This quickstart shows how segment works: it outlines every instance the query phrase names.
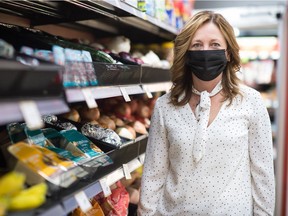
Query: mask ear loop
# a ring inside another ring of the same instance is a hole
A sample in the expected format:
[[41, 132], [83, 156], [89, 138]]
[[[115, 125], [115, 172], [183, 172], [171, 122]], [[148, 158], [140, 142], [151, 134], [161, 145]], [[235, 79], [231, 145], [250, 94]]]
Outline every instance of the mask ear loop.
[[228, 63], [229, 61], [230, 63], [230, 54], [228, 49], [225, 49], [225, 55]]

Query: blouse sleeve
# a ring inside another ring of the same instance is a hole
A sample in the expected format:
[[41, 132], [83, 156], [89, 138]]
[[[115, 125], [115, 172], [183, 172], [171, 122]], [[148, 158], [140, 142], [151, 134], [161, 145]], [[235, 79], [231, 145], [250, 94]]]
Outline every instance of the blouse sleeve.
[[271, 216], [274, 214], [275, 200], [275, 180], [274, 176], [273, 155], [273, 149], [272, 138], [271, 125], [268, 113], [266, 108], [262, 100], [261, 96], [258, 92], [252, 102], [253, 110], [252, 116], [249, 129], [249, 152], [250, 158], [252, 190], [253, 202], [254, 216]]
[[141, 182], [140, 201], [138, 205], [138, 216], [145, 216], [154, 215], [156, 211], [158, 202], [162, 194], [162, 190], [166, 177], [168, 170], [169, 165], [168, 158], [168, 150], [169, 146], [162, 112], [161, 107], [158, 100], [155, 105], [152, 116], [151, 121], [151, 125], [149, 131], [149, 136], [145, 156], [144, 168]]

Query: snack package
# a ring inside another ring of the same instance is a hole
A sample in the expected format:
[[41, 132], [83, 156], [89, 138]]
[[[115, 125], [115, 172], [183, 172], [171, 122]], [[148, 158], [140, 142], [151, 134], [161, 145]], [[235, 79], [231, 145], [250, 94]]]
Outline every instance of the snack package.
[[71, 216], [105, 216], [103, 212], [101, 207], [100, 206], [97, 201], [94, 201], [92, 204], [92, 210], [91, 208], [88, 212], [84, 213], [80, 208], [81, 207], [77, 207], [72, 213]]
[[45, 148], [40, 146], [36, 146], [37, 149], [39, 150], [52, 161], [55, 161], [57, 164], [62, 170], [71, 172], [71, 174], [76, 176], [80, 178], [85, 176], [89, 174], [88, 173], [80, 167], [78, 167], [76, 163], [69, 159], [67, 159], [59, 154], [55, 151], [52, 150], [56, 148], [55, 147], [51, 147]]
[[105, 198], [103, 193], [98, 194], [93, 198], [97, 201], [98, 201], [105, 215], [114, 216], [121, 216], [128, 215], [129, 198], [129, 194], [125, 188], [121, 183], [122, 182], [118, 181], [116, 183], [116, 188], [115, 188], [111, 190], [112, 194]]
[[81, 151], [88, 157], [92, 159], [90, 160], [84, 164], [82, 165], [87, 166], [105, 166], [111, 164], [112, 162], [111, 158], [107, 155], [98, 147], [86, 137], [84, 135], [77, 131], [73, 130], [63, 130], [59, 132], [69, 141], [69, 142], [67, 146], [64, 148], [68, 150], [68, 151], [72, 150], [76, 147]]
[[86, 71], [86, 75], [88, 80], [89, 80], [89, 84], [92, 86], [96, 86], [98, 83], [98, 82], [95, 71], [90, 52], [83, 50], [82, 51], [82, 60], [83, 60]]
[[17, 158], [18, 162], [23, 164], [27, 168], [35, 174], [37, 174], [53, 184], [62, 187], [68, 187], [77, 180], [76, 175], [72, 172], [67, 171], [63, 170], [63, 166], [66, 168], [70, 168], [74, 165], [70, 162], [60, 159], [57, 154], [43, 147], [35, 145], [31, 145], [23, 142], [19, 142], [8, 147], [8, 151], [16, 158]]
[[7, 211], [10, 210], [14, 211], [15, 210], [19, 211], [20, 210], [26, 210], [36, 208], [43, 204], [46, 200], [46, 194], [48, 189], [47, 184], [43, 182], [32, 186], [27, 188], [25, 185], [26, 176], [22, 172], [11, 171], [6, 173], [0, 177], [0, 215], [6, 215]]
[[22, 141], [32, 144], [34, 144], [45, 147], [49, 146], [53, 146], [53, 144], [47, 140], [40, 129], [36, 130], [31, 130], [27, 127], [25, 123], [19, 124], [21, 123], [11, 123], [7, 125], [7, 129], [8, 133], [11, 143], [16, 143]]
[[24, 130], [24, 126], [23, 124], [15, 123], [11, 123], [9, 124], [8, 124], [6, 128], [7, 128], [7, 130], [11, 143], [16, 143], [20, 141], [23, 141], [27, 139], [27, 137]]
[[[42, 131], [44, 135], [55, 147], [48, 147], [50, 150], [55, 152], [58, 154], [59, 154], [65, 158], [67, 158], [77, 163], [77, 164], [81, 164], [91, 157], [88, 156], [82, 151], [75, 146], [73, 144], [72, 147], [69, 143], [69, 142], [61, 133], [56, 130], [52, 128], [44, 128], [46, 129], [42, 129]], [[68, 147], [69, 149], [69, 150], [67, 149]]]
[[39, 146], [46, 147], [53, 146], [53, 144], [48, 140], [45, 137], [41, 130], [41, 129], [34, 130], [30, 130], [28, 127], [24, 126], [24, 130], [27, 137], [27, 141], [31, 144], [34, 144]]
[[82, 58], [82, 54], [80, 50], [76, 50], [68, 48], [64, 48], [65, 60], [65, 69], [63, 79], [63, 83], [64, 87], [84, 87], [89, 85], [89, 81], [87, 78], [85, 66], [84, 62]]

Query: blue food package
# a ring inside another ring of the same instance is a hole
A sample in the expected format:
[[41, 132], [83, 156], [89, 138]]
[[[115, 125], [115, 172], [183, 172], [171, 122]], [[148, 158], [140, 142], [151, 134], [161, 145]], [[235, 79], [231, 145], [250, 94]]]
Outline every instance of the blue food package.
[[85, 136], [79, 132], [74, 130], [63, 130], [59, 132], [69, 141], [69, 146], [66, 147], [66, 149], [69, 149], [69, 147], [75, 146], [87, 156], [93, 159], [98, 159], [96, 160], [90, 161], [91, 164], [99, 164], [103, 166], [109, 165], [109, 164], [113, 163], [110, 157], [107, 155], [97, 146]]

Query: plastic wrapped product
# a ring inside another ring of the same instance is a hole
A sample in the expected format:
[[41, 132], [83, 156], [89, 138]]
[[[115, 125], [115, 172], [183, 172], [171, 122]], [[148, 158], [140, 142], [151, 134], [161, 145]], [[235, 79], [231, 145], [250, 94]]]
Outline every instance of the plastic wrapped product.
[[[62, 169], [64, 164], [66, 167], [68, 161], [64, 161], [58, 158], [57, 154], [43, 147], [35, 145], [30, 145], [26, 143], [22, 142], [17, 143], [12, 145], [8, 147], [8, 151], [17, 159], [17, 163], [21, 164], [22, 168], [27, 174], [27, 183], [32, 184], [36, 182], [40, 182], [41, 180], [40, 175], [45, 179], [53, 184], [63, 187], [68, 187], [77, 180], [76, 175], [72, 172], [66, 171]], [[74, 165], [70, 162], [71, 167]], [[57, 161], [53, 160], [57, 157]], [[16, 165], [16, 167], [20, 167], [20, 165]], [[36, 177], [35, 174], [39, 174]], [[49, 154], [47, 155], [47, 151]]]
[[111, 190], [112, 194], [108, 197], [104, 197], [104, 196], [103, 192], [102, 192], [94, 197], [93, 200], [96, 200], [100, 205], [105, 215], [113, 216], [128, 215], [129, 198], [129, 194], [125, 188], [120, 181], [117, 181], [115, 186], [117, 186]]
[[75, 127], [72, 123], [68, 122], [63, 122], [59, 120], [58, 120], [57, 116], [53, 115], [46, 115], [42, 117], [43, 121], [48, 124], [50, 124], [65, 130], [71, 130], [69, 129], [77, 130], [76, 125]]
[[118, 147], [121, 145], [121, 139], [114, 131], [110, 129], [106, 129], [101, 127], [97, 125], [94, 125], [90, 123], [87, 123], [82, 126], [81, 131], [84, 135], [95, 138], [95, 139], [112, 144]]

